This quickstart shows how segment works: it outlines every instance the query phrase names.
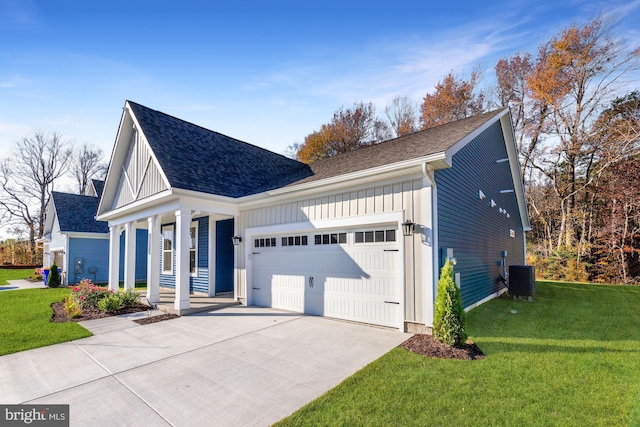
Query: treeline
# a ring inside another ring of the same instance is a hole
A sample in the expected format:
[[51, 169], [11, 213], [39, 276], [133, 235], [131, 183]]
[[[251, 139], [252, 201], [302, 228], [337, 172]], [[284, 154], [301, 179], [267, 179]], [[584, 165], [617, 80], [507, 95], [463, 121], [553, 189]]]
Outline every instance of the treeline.
[[521, 52], [499, 60], [493, 69], [496, 84], [491, 87], [480, 87], [481, 73], [475, 70], [466, 80], [450, 71], [418, 105], [405, 97], [396, 98], [385, 110], [385, 117], [379, 119], [372, 104], [362, 102], [338, 109], [329, 123], [308, 135], [302, 144], [291, 146], [289, 154], [307, 163], [406, 134], [509, 105], [511, 110], [533, 231], [528, 234], [529, 262], [537, 267], [537, 277], [568, 280], [628, 283], [640, 283], [640, 94], [629, 81], [639, 69], [640, 47], [629, 47], [612, 31], [615, 23], [600, 16], [582, 25], [571, 25], [538, 47], [537, 53]]

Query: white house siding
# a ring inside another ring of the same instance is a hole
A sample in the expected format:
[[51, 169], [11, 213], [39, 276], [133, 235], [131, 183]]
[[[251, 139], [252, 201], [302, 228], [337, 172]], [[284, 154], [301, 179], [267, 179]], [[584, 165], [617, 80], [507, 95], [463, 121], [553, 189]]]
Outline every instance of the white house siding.
[[134, 132], [130, 142], [127, 156], [124, 163], [124, 174], [122, 168], [119, 172], [120, 176], [117, 192], [112, 207], [114, 209], [153, 195], [167, 189], [166, 185], [159, 170], [156, 165], [151, 156], [151, 152], [148, 145], [140, 133]]
[[[404, 211], [404, 217], [420, 223], [423, 216], [424, 205], [423, 194], [423, 178], [417, 178], [351, 189], [330, 194], [324, 194], [312, 198], [298, 199], [272, 206], [249, 209], [241, 212], [237, 226], [238, 232], [243, 235], [246, 228], [286, 224], [300, 222], [355, 217], [376, 214]], [[413, 261], [422, 259], [422, 238], [417, 235], [412, 238], [405, 238], [405, 320], [410, 322], [425, 323], [424, 293], [422, 263]], [[237, 264], [239, 271], [237, 294], [240, 298], [245, 298], [244, 292], [246, 276], [245, 267], [245, 248], [251, 248], [251, 242], [247, 242], [238, 248]]]

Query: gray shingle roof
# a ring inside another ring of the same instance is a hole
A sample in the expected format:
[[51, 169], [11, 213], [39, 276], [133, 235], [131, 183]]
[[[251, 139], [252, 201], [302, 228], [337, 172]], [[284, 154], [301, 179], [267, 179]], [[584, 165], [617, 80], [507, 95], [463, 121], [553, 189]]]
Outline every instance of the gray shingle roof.
[[97, 197], [59, 192], [52, 192], [52, 197], [59, 223], [60, 229], [63, 232], [109, 233], [107, 221], [96, 221], [95, 217], [100, 199]]
[[496, 110], [465, 119], [441, 125], [374, 145], [365, 147], [358, 150], [314, 162], [310, 164], [313, 174], [298, 181], [294, 184], [310, 182], [400, 162], [419, 158], [445, 151], [469, 134], [497, 115], [501, 110]]
[[286, 157], [187, 122], [129, 101], [132, 110], [171, 187], [237, 198], [281, 187], [311, 174], [311, 169], [306, 165]]
[[97, 197], [100, 198], [102, 195], [104, 187], [105, 182], [101, 180], [93, 179], [92, 178], [92, 183], [97, 193]]

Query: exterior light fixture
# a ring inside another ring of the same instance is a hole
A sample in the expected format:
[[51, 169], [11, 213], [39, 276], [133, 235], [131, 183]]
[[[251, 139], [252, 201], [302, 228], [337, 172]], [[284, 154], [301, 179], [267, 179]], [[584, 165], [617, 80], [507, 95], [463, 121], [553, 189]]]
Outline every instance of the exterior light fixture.
[[412, 236], [414, 229], [415, 223], [408, 219], [406, 221], [402, 223], [403, 233], [404, 236]]
[[238, 246], [242, 240], [241, 236], [235, 235], [231, 238], [234, 246]]

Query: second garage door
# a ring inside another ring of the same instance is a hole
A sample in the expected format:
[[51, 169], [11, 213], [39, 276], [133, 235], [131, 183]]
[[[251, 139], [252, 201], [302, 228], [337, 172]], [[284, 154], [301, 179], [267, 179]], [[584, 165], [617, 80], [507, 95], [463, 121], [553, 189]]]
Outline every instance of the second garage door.
[[387, 228], [357, 230], [341, 230], [321, 233], [269, 236], [252, 239], [252, 302], [256, 305], [278, 308], [299, 312], [394, 327], [401, 325], [400, 300], [401, 296], [399, 271], [400, 263], [396, 230]]

